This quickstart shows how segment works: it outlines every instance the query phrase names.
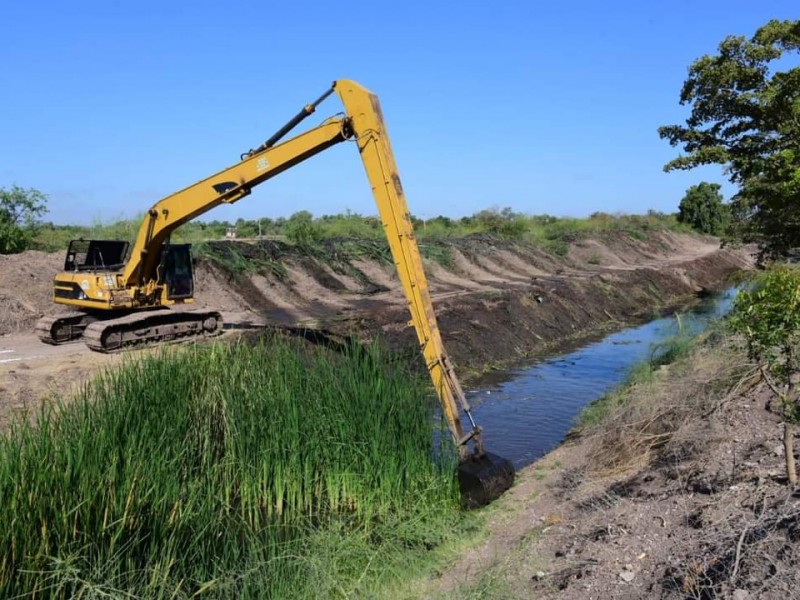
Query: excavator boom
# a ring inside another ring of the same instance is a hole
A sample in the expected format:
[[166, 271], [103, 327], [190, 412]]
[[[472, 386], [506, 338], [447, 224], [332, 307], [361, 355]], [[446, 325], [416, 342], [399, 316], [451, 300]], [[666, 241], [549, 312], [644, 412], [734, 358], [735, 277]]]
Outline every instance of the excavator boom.
[[[464, 503], [471, 506], [483, 505], [497, 497], [513, 483], [514, 469], [508, 460], [485, 451], [482, 442], [482, 431], [475, 423], [468, 403], [443, 344], [437, 322], [400, 177], [398, 172], [378, 97], [353, 81], [340, 80], [333, 83], [350, 119], [364, 167], [373, 192], [397, 271], [402, 284], [420, 347], [454, 440], [460, 452], [459, 478]], [[465, 432], [459, 415], [462, 410], [471, 426]]]

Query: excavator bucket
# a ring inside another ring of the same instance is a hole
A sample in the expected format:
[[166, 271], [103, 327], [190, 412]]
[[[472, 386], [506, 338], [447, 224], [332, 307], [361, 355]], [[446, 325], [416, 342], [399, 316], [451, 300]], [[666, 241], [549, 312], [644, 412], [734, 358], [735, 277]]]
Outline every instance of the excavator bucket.
[[515, 473], [513, 465], [509, 460], [485, 451], [481, 456], [473, 455], [461, 462], [458, 468], [458, 476], [462, 500], [464, 508], [476, 508], [488, 504], [497, 498], [513, 484]]

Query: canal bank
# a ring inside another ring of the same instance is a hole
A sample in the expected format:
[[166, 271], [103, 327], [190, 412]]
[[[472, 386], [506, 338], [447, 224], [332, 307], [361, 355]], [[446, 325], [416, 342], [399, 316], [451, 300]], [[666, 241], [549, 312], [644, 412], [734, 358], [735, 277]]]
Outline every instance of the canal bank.
[[623, 383], [632, 369], [642, 362], [656, 360], [667, 344], [678, 338], [686, 340], [701, 333], [729, 310], [737, 289], [730, 288], [722, 292], [710, 294], [677, 312], [642, 324], [627, 327], [599, 338], [590, 339], [576, 348], [509, 369], [494, 370], [479, 379], [466, 391], [474, 416], [484, 429], [486, 443], [494, 452], [511, 460], [517, 469], [525, 467], [561, 443], [583, 410]]
[[551, 598], [561, 600], [624, 598], [795, 598], [800, 578], [796, 566], [800, 536], [800, 499], [786, 486], [780, 417], [773, 409], [772, 394], [746, 356], [741, 341], [719, 326], [710, 329], [671, 362], [657, 359], [650, 368], [637, 369], [625, 385], [608, 394], [601, 415], [551, 451], [520, 471], [515, 486], [495, 503], [479, 513], [483, 524], [470, 545], [438, 577], [416, 582], [414, 598]]

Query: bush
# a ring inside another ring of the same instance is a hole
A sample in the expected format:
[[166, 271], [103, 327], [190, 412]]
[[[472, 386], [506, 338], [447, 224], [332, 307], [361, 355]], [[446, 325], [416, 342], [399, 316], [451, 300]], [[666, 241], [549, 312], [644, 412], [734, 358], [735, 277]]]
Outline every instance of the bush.
[[772, 268], [757, 278], [755, 288], [751, 291], [741, 291], [735, 300], [731, 323], [733, 329], [744, 334], [750, 357], [758, 363], [763, 377], [780, 401], [784, 426], [784, 440], [787, 474], [790, 484], [795, 486], [797, 479], [793, 450], [794, 427], [800, 423], [800, 396], [798, 387], [800, 372], [800, 270], [786, 266]]
[[703, 182], [689, 188], [679, 205], [678, 221], [689, 225], [699, 232], [714, 235], [723, 235], [729, 221], [729, 208], [722, 203], [723, 198], [719, 191], [721, 185]]
[[287, 221], [284, 230], [288, 239], [294, 243], [301, 246], [312, 246], [318, 244], [323, 238], [322, 231], [317, 222], [315, 222], [311, 213], [307, 211], [299, 211], [291, 216]]
[[35, 233], [36, 219], [45, 213], [47, 197], [41, 192], [32, 188], [27, 190], [15, 185], [9, 190], [0, 187], [0, 254], [6, 254], [22, 252], [30, 247]]

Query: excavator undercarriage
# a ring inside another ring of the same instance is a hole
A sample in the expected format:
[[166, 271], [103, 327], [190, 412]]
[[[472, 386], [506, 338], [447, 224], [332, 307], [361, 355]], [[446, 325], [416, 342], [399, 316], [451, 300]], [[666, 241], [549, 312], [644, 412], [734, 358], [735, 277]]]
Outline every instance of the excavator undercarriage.
[[190, 340], [219, 335], [223, 329], [223, 317], [218, 311], [198, 310], [177, 311], [165, 308], [141, 312], [133, 312], [120, 316], [103, 314], [95, 315], [83, 312], [65, 313], [51, 317], [42, 318], [37, 324], [36, 330], [40, 341], [51, 344], [59, 344], [82, 338], [85, 344], [91, 349], [99, 352], [110, 353], [147, 344]]

